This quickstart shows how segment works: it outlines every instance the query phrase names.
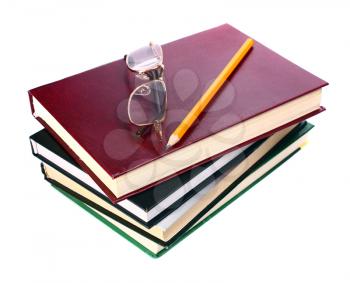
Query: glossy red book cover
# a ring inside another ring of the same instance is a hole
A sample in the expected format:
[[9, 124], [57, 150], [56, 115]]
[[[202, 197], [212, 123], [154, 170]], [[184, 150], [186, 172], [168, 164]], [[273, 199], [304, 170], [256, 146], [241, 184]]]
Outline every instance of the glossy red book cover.
[[[168, 152], [158, 151], [151, 139], [146, 138], [141, 141], [133, 137], [127, 115], [127, 103], [129, 95], [135, 86], [123, 59], [93, 69], [28, 91], [31, 99], [35, 97], [65, 129], [96, 161], [111, 177], [115, 178], [127, 172], [154, 160], [170, 152], [186, 146], [211, 135], [326, 85], [327, 83], [280, 56], [256, 41], [253, 49], [202, 114], [195, 125], [187, 132], [186, 137]], [[165, 80], [167, 88], [168, 108], [166, 118], [163, 125], [166, 140], [222, 69], [248, 36], [226, 24], [221, 26], [163, 45], [165, 72]], [[118, 199], [99, 181], [92, 171], [83, 164], [77, 155], [69, 149], [63, 140], [47, 127], [80, 164], [103, 189], [114, 202]], [[144, 189], [155, 183], [146, 185]]]

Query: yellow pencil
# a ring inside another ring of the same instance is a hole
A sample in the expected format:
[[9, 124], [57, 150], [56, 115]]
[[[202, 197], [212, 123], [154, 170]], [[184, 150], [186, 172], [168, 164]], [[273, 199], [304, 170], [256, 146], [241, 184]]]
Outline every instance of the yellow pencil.
[[250, 38], [248, 38], [234, 55], [225, 67], [210, 86], [205, 92], [200, 99], [187, 115], [184, 119], [171, 135], [167, 144], [166, 149], [174, 145], [179, 141], [201, 113], [215, 95], [226, 80], [235, 69], [248, 52], [255, 42]]

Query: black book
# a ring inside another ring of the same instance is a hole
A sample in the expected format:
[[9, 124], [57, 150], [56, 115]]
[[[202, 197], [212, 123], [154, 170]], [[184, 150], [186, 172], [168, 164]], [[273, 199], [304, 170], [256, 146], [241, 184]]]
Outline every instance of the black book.
[[[240, 148], [221, 157], [208, 162], [185, 172], [136, 195], [132, 196], [113, 205], [146, 227], [151, 227], [156, 224], [196, 194], [207, 185], [229, 168], [226, 164], [241, 160], [243, 156], [247, 156], [257, 148], [265, 139]], [[88, 174], [84, 172], [81, 168], [74, 160], [44, 128], [30, 137], [33, 154], [43, 161], [71, 178], [95, 194], [112, 204], [108, 198], [96, 183], [92, 179]]]
[[[226, 173], [216, 172], [217, 178], [209, 184], [198, 194], [191, 198], [183, 205], [166, 217], [158, 224], [153, 227], [148, 229], [134, 223], [130, 217], [123, 216], [123, 213], [115, 213], [111, 203], [101, 199], [95, 202], [95, 197], [87, 188], [83, 187], [78, 183], [76, 188], [73, 181], [66, 175], [47, 164], [42, 164], [42, 170], [45, 176], [45, 179], [69, 195], [95, 210], [103, 217], [107, 217], [111, 219], [103, 220], [104, 224], [111, 220], [115, 221], [124, 236], [134, 232], [154, 242], [151, 246], [155, 248], [153, 244], [155, 243], [164, 247], [168, 248], [180, 241], [187, 232], [190, 233], [194, 230], [190, 228], [209, 214], [218, 212], [225, 206], [237, 198], [252, 186], [290, 157], [296, 153], [305, 142], [305, 135], [313, 126], [305, 122], [296, 126], [292, 129], [278, 134], [280, 136], [273, 136], [260, 144], [257, 149], [253, 150], [247, 159], [253, 156], [248, 166], [234, 166], [240, 164], [233, 164], [230, 162], [224, 166], [230, 168]], [[143, 245], [144, 241], [138, 237], [134, 239]], [[215, 192], [209, 196], [209, 192]], [[222, 186], [215, 186], [221, 183]], [[111, 221], [107, 225], [111, 226]], [[203, 222], [207, 221], [206, 217]], [[225, 182], [221, 182], [224, 178]]]

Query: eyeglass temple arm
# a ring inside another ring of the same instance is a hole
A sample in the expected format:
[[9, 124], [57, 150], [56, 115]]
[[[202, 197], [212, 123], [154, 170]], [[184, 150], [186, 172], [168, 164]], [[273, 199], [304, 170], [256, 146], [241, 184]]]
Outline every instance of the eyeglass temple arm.
[[160, 140], [164, 139], [163, 138], [163, 132], [162, 125], [161, 121], [155, 121], [153, 125], [156, 132]]

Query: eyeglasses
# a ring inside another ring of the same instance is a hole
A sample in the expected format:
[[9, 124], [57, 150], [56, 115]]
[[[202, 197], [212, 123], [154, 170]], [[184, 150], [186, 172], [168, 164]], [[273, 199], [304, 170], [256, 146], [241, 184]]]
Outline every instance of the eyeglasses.
[[128, 102], [128, 116], [131, 123], [141, 127], [138, 131], [139, 134], [145, 131], [145, 127], [152, 125], [160, 138], [162, 139], [163, 135], [161, 124], [165, 117], [167, 101], [167, 96], [166, 87], [163, 78], [164, 69], [163, 60], [163, 54], [161, 46], [153, 43], [150, 43], [149, 45], [136, 50], [127, 55], [125, 59], [127, 67], [134, 72], [139, 79], [147, 81], [136, 88], [133, 91], [130, 95]]

